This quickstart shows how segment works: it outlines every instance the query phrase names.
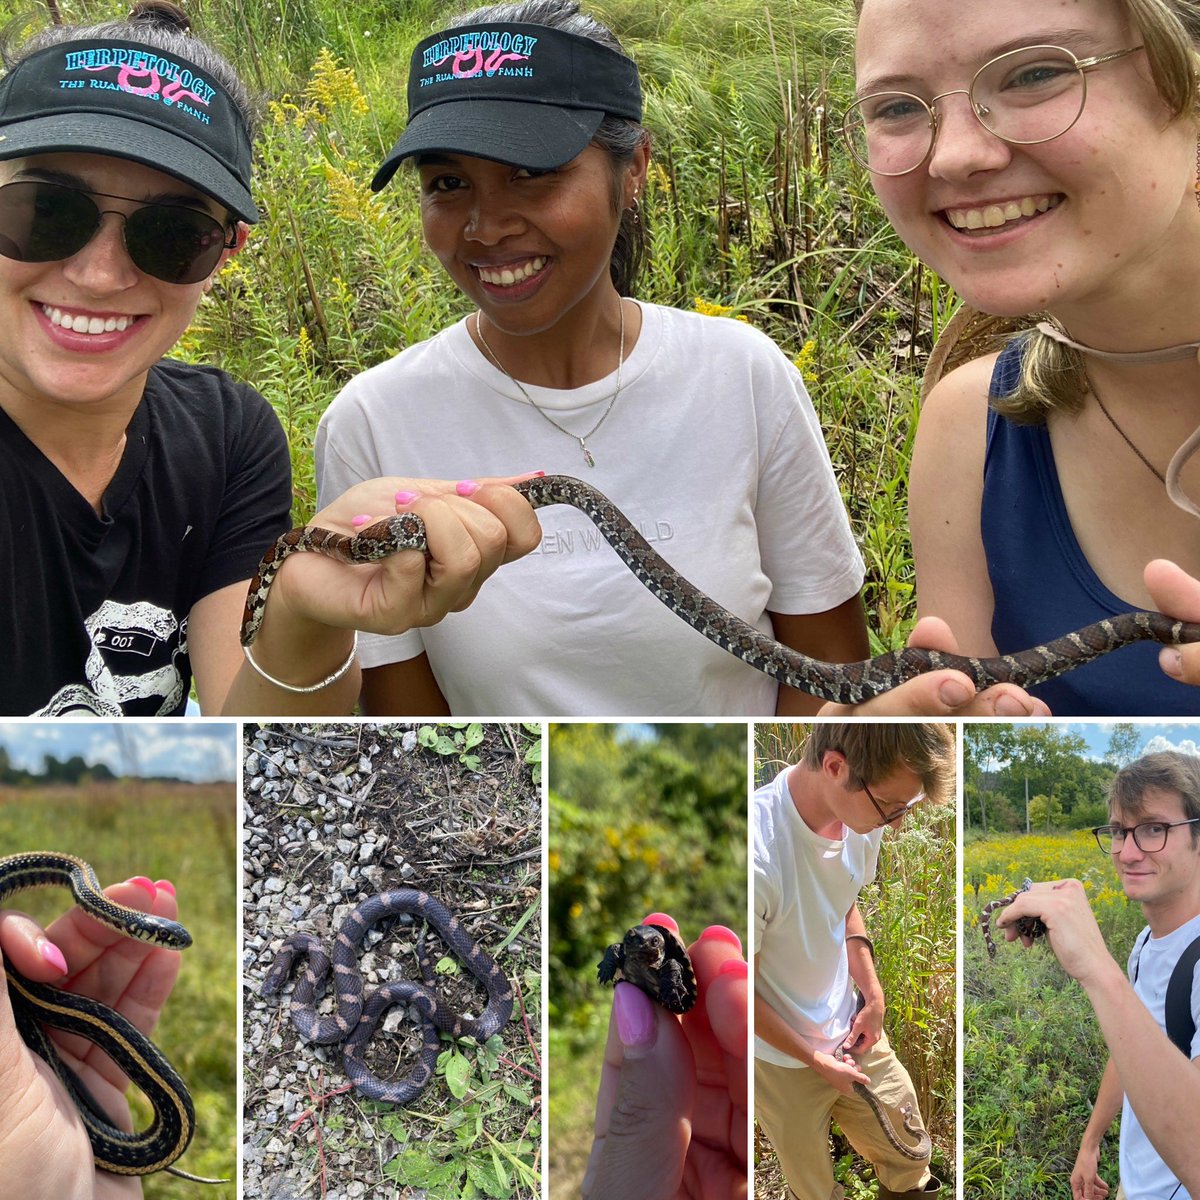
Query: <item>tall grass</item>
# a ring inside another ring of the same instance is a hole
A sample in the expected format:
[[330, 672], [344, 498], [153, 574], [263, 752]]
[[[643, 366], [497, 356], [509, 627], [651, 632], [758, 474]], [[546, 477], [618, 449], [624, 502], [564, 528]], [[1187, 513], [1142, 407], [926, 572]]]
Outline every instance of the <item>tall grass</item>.
[[[978, 921], [984, 904], [1018, 890], [1025, 877], [1044, 879], [1075, 877], [1082, 881], [1111, 953], [1123, 965], [1144, 921], [1139, 907], [1128, 903], [1107, 862], [1086, 832], [1039, 836], [1015, 835], [973, 841], [964, 851], [964, 1200], [995, 1200], [1036, 1195], [1047, 1200], [1070, 1200], [1070, 1174], [1108, 1055], [1085, 992], [1066, 976], [1047, 947], [1035, 944], [1028, 952], [997, 937], [997, 957], [989, 961]], [[1118, 1175], [1116, 1133], [1103, 1143], [1100, 1174], [1114, 1189]]]
[[[956, 1041], [955, 1036], [955, 960], [958, 911], [955, 878], [955, 812], [952, 806], [922, 804], [906, 817], [899, 831], [884, 834], [876, 881], [861, 893], [858, 904], [875, 947], [875, 962], [886, 1001], [885, 1030], [897, 1055], [910, 1073], [923, 1119], [933, 1141], [932, 1172], [943, 1180], [943, 1189], [953, 1195], [955, 1166]], [[760, 786], [801, 757], [805, 736], [805, 725], [758, 724], [755, 728], [755, 778]], [[841, 1137], [835, 1138], [838, 1177], [849, 1197], [865, 1197], [872, 1172], [856, 1157]], [[765, 1179], [774, 1177], [769, 1145], [760, 1138], [758, 1167]], [[775, 1194], [760, 1188], [758, 1195]]]

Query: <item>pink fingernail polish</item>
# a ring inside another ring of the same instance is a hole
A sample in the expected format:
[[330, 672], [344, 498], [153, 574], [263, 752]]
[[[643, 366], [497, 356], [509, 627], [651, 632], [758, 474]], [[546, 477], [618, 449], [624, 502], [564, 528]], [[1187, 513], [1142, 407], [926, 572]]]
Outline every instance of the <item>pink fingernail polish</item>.
[[140, 876], [136, 877], [132, 877], [125, 882], [135, 884], [147, 891], [152, 897], [156, 896], [157, 890], [154, 882], [147, 877]]
[[717, 976], [728, 975], [743, 979], [748, 978], [748, 963], [743, 959], [731, 959], [724, 962], [718, 969]]
[[155, 881], [156, 889], [164, 891], [173, 896], [176, 895], [176, 890], [172, 882], [165, 879]]
[[457, 483], [456, 487], [456, 491], [459, 496], [465, 497], [469, 497], [479, 490], [480, 485], [476, 481], [465, 480]]
[[702, 941], [706, 939], [726, 942], [735, 946], [740, 954], [742, 948], [742, 944], [736, 933], [730, 928], [718, 925], [713, 925], [706, 928], [700, 935], [698, 939]]
[[677, 922], [667, 914], [655, 912], [647, 915], [643, 923], [648, 924], [662, 925], [670, 929], [678, 935], [679, 929]]
[[372, 518], [369, 514], [364, 514], [362, 515], [357, 515], [352, 518], [351, 523], [354, 528], [359, 528], [370, 522]]
[[42, 958], [65, 976], [68, 972], [67, 963], [60, 949], [50, 941], [43, 939], [39, 939], [38, 948]]
[[402, 505], [407, 505], [412, 503], [419, 497], [419, 493], [408, 491], [398, 491], [395, 495], [395, 503]]
[[653, 1003], [639, 988], [627, 983], [617, 983], [614, 994], [613, 1009], [619, 1038], [628, 1056], [639, 1057], [649, 1052], [654, 1043], [656, 1031]]

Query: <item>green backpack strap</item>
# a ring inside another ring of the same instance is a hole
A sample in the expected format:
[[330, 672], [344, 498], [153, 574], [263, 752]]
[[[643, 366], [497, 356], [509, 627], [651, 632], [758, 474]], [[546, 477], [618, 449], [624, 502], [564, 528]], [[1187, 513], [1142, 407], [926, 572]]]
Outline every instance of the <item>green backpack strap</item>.
[[1172, 973], [1167, 989], [1165, 1001], [1165, 1013], [1166, 1031], [1170, 1040], [1191, 1060], [1191, 1047], [1196, 1029], [1191, 1007], [1195, 968], [1200, 959], [1200, 935], [1185, 948]]

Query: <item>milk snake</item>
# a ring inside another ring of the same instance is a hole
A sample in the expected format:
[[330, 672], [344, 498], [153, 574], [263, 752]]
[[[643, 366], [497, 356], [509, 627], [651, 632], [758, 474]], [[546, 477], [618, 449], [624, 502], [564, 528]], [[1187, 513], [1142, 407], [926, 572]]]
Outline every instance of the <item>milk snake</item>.
[[[574, 507], [587, 516], [633, 574], [668, 608], [713, 643], [781, 683], [823, 699], [846, 704], [859, 703], [890, 690], [920, 674], [950, 667], [963, 672], [981, 689], [1006, 681], [1025, 688], [1069, 671], [1111, 651], [1142, 640], [1174, 645], [1200, 641], [1200, 624], [1175, 621], [1161, 613], [1133, 611], [1105, 619], [1026, 651], [984, 659], [910, 647], [856, 663], [840, 664], [819, 661], [778, 642], [719, 605], [678, 574], [609, 499], [588, 484], [569, 476], [547, 476], [520, 481], [514, 488], [536, 509], [562, 503]], [[241, 631], [242, 646], [251, 646], [262, 624], [270, 587], [283, 560], [297, 551], [317, 552], [347, 563], [371, 563], [405, 549], [426, 549], [424, 522], [410, 512], [374, 524], [351, 536], [316, 527], [296, 528], [282, 535], [264, 557], [249, 587]]]
[[[482, 1042], [505, 1026], [513, 1009], [513, 989], [499, 966], [468, 935], [456, 917], [439, 900], [420, 890], [400, 889], [372, 896], [352, 910], [335, 935], [332, 958], [313, 935], [299, 932], [284, 942], [260, 990], [267, 997], [279, 991], [299, 956], [307, 959], [290, 998], [290, 1019], [303, 1038], [317, 1045], [344, 1042], [343, 1057], [347, 1077], [355, 1089], [370, 1099], [405, 1105], [418, 1098], [434, 1073], [440, 1049], [439, 1029], [456, 1038], [468, 1035]], [[403, 980], [389, 982], [366, 994], [356, 962], [358, 948], [370, 927], [384, 918], [404, 913], [421, 915], [486, 987], [489, 1004], [478, 1017], [465, 1016], [451, 1009], [434, 993], [427, 959], [420, 955], [425, 983]], [[369, 1071], [362, 1057], [384, 1012], [398, 1003], [410, 1003], [419, 1011], [424, 1029], [424, 1042], [415, 1067], [400, 1080], [383, 1081]], [[322, 1018], [315, 1010], [316, 996], [332, 968], [338, 1007], [332, 1016]]]
[[[983, 907], [980, 918], [980, 925], [985, 941], [989, 958], [995, 958], [997, 948], [990, 927], [991, 915], [995, 910], [1012, 904], [1022, 892], [1028, 891], [1032, 886], [1032, 879], [1026, 878], [1022, 886], [1018, 891], [990, 902]], [[1037, 916], [1025, 916], [1017, 919], [1014, 925], [1020, 935], [1033, 939], [1040, 938], [1048, 932], [1046, 925]]]

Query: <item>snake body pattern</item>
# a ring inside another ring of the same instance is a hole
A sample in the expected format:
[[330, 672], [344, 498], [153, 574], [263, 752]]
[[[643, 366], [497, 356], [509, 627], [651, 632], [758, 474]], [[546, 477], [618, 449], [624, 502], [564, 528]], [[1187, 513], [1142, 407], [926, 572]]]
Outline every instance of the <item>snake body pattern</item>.
[[[5, 969], [17, 1029], [28, 1047], [51, 1067], [71, 1097], [88, 1132], [97, 1168], [121, 1175], [143, 1175], [162, 1170], [201, 1182], [221, 1182], [188, 1175], [170, 1166], [187, 1149], [195, 1126], [194, 1109], [188, 1090], [165, 1056], [122, 1015], [89, 997], [28, 980], [6, 962]], [[92, 866], [74, 856], [50, 852], [30, 852], [0, 858], [0, 905], [16, 891], [48, 885], [69, 886], [78, 905], [94, 918], [128, 937], [174, 949], [190, 946], [192, 939], [182, 924], [117, 905], [103, 894]], [[43, 1025], [83, 1037], [101, 1048], [145, 1095], [154, 1109], [154, 1120], [146, 1130], [132, 1133], [116, 1128], [83, 1083], [61, 1059]]]
[[[317, 938], [302, 932], [285, 940], [262, 985], [262, 995], [271, 996], [282, 987], [299, 955], [306, 962], [293, 990], [289, 1011], [294, 1026], [306, 1040], [315, 1044], [343, 1043], [343, 1058], [347, 1077], [355, 1089], [368, 1098], [398, 1104], [409, 1104], [419, 1096], [434, 1073], [440, 1048], [439, 1029], [456, 1038], [468, 1035], [482, 1042], [505, 1026], [513, 1009], [513, 989], [499, 966], [471, 939], [455, 916], [437, 898], [417, 889], [400, 889], [369, 897], [350, 912], [335, 935], [332, 957], [327, 954]], [[432, 989], [427, 961], [422, 955], [423, 984], [407, 980], [391, 981], [366, 994], [356, 962], [358, 949], [371, 926], [384, 918], [405, 913], [420, 915], [436, 930], [486, 988], [489, 1002], [478, 1018], [459, 1014], [440, 1000]], [[416, 1066], [402, 1079], [384, 1082], [370, 1072], [362, 1057], [384, 1012], [399, 1002], [416, 1006], [424, 1027], [424, 1042]], [[315, 1008], [317, 994], [332, 969], [338, 1008], [330, 1017], [320, 1017]]]
[[[965, 672], [979, 689], [1006, 682], [1026, 687], [1048, 680], [1114, 650], [1144, 640], [1172, 646], [1200, 641], [1200, 624], [1172, 620], [1161, 613], [1133, 611], [1105, 619], [1026, 651], [984, 659], [910, 647], [856, 663], [838, 664], [819, 661], [778, 642], [716, 603], [673, 570], [610, 500], [588, 484], [568, 476], [548, 476], [521, 481], [514, 487], [535, 509], [565, 503], [587, 516], [633, 574], [668, 608], [710, 641], [779, 682], [825, 700], [852, 705], [882, 694], [923, 673], [949, 668]], [[281, 563], [292, 553], [305, 551], [321, 553], [347, 563], [370, 563], [405, 549], [425, 550], [425, 527], [419, 516], [409, 513], [378, 522], [351, 536], [316, 527], [294, 529], [282, 535], [264, 557], [249, 587], [241, 631], [242, 646], [251, 646], [262, 624], [268, 592]]]
[[[915, 1161], [929, 1160], [932, 1150], [932, 1140], [922, 1126], [910, 1103], [904, 1103], [898, 1108], [905, 1132], [917, 1140], [911, 1147], [901, 1140], [893, 1126], [885, 1108], [869, 1087], [856, 1080], [852, 1085], [854, 1092], [867, 1103], [887, 1140], [901, 1155]], [[855, 1017], [865, 1005], [865, 997], [860, 991], [855, 1008]], [[849, 1055], [848, 1042], [841, 1047], [841, 1053]], [[871, 949], [872, 960], [874, 952], [869, 939], [863, 938]]]
[[[1012, 904], [1022, 892], [1028, 891], [1032, 886], [1032, 879], [1026, 878], [1022, 886], [1018, 891], [990, 902], [981, 910], [980, 925], [985, 941], [989, 958], [995, 959], [997, 948], [990, 927], [991, 915], [995, 910]], [[1017, 919], [1015, 927], [1019, 934], [1034, 939], [1040, 938], [1048, 932], [1047, 927], [1038, 917], [1028, 916]]]

